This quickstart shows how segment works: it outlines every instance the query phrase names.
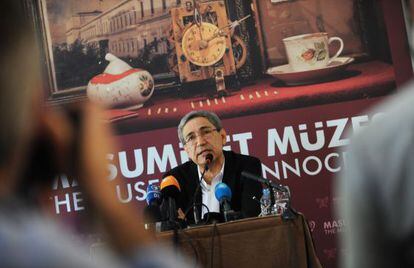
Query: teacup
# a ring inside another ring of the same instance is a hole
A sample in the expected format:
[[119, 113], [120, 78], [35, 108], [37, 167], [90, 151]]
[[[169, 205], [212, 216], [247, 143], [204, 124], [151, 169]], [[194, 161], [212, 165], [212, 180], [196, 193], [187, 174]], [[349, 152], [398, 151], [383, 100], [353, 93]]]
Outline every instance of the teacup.
[[[328, 38], [328, 34], [324, 32], [313, 33], [294, 36], [283, 39], [290, 67], [294, 71], [305, 71], [319, 69], [327, 66], [332, 61], [340, 55], [344, 47], [344, 43], [342, 39], [338, 37], [332, 37]], [[329, 53], [329, 44], [334, 41], [338, 41], [340, 43], [340, 47], [334, 56], [330, 58]]]

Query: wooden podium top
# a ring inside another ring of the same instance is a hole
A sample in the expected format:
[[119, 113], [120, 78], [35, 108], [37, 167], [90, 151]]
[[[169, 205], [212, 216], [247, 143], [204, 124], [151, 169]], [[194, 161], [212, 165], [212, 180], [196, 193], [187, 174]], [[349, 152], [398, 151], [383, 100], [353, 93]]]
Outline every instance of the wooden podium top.
[[[309, 229], [303, 215], [298, 215], [296, 219], [292, 220], [283, 220], [279, 217], [275, 216], [270, 216], [259, 218], [251, 218], [230, 222], [184, 229], [178, 231], [178, 247], [185, 254], [194, 259], [197, 263], [196, 267], [290, 267], [317, 268], [322, 267], [316, 255]], [[169, 231], [157, 234], [157, 239], [171, 246], [173, 242], [173, 232]]]

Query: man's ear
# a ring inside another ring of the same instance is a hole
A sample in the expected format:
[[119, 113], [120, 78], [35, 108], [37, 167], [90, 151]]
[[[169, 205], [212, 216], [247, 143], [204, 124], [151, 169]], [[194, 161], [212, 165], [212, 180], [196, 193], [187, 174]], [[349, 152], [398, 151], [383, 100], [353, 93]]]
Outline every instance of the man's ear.
[[222, 138], [222, 142], [223, 146], [226, 144], [227, 140], [227, 136], [226, 132], [224, 128], [222, 128], [219, 133], [220, 133], [220, 134]]

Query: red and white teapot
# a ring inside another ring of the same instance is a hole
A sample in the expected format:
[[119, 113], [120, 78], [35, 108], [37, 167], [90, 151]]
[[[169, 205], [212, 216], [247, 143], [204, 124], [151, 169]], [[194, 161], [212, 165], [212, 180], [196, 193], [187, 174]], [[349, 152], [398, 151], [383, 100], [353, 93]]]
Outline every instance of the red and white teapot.
[[100, 103], [106, 106], [134, 106], [134, 108], [139, 108], [143, 106], [144, 102], [150, 98], [154, 91], [154, 79], [150, 73], [141, 69], [133, 68], [128, 64], [112, 54], [108, 53], [105, 57], [106, 60], [110, 62], [102, 74], [97, 75], [90, 80], [87, 87], [87, 96], [92, 101]]

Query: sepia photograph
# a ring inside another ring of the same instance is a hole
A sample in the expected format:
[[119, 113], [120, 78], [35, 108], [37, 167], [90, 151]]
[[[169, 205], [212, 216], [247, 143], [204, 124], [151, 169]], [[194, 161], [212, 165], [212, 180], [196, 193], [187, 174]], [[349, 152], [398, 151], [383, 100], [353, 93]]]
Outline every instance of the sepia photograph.
[[[337, 3], [322, 0], [302, 1], [239, 0], [231, 1], [131, 0], [123, 1], [109, 0], [75, 1], [40, 0], [38, 6], [42, 19], [42, 29], [49, 70], [49, 102], [54, 103], [76, 102], [91, 98], [108, 106], [107, 121], [115, 124], [120, 133], [148, 130], [173, 125], [179, 117], [192, 110], [202, 108], [212, 108], [226, 118], [238, 114], [254, 114], [260, 112], [281, 110], [388, 94], [395, 86], [392, 75], [393, 69], [384, 22], [383, 11], [375, 1], [348, 0]], [[379, 85], [374, 87], [365, 81], [374, 81]]]

